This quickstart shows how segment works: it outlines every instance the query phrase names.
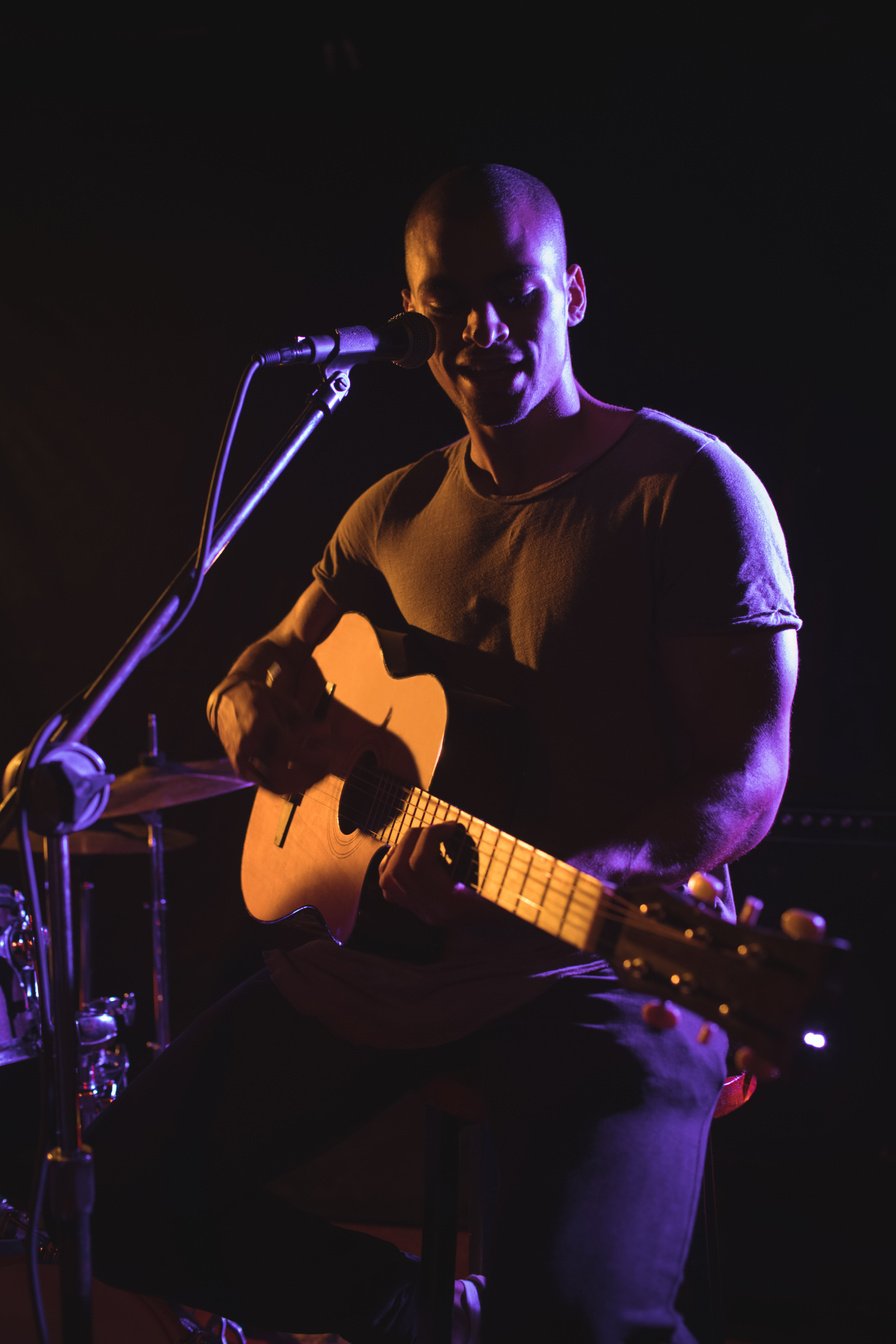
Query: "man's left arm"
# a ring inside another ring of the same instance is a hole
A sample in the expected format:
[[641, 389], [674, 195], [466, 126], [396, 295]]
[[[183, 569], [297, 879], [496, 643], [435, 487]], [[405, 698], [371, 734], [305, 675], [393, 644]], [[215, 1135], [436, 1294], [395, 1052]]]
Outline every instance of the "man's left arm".
[[610, 845], [568, 858], [606, 880], [621, 882], [642, 877], [669, 883], [686, 880], [695, 870], [709, 871], [748, 852], [767, 834], [776, 814], [785, 787], [789, 765], [791, 711], [797, 676], [797, 637], [794, 628], [745, 628], [722, 635], [664, 636], [659, 647], [660, 676], [674, 777], [672, 786], [647, 801]]

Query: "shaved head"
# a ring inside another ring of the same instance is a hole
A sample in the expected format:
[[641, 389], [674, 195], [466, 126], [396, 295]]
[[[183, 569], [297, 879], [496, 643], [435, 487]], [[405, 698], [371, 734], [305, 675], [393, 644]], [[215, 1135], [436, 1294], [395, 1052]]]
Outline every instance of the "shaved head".
[[538, 219], [540, 228], [552, 240], [561, 266], [566, 266], [566, 242], [563, 216], [555, 196], [541, 180], [522, 170], [502, 164], [487, 163], [461, 166], [444, 174], [431, 183], [416, 200], [408, 215], [405, 228], [405, 250], [406, 256], [431, 221], [456, 222], [474, 220], [486, 213], [509, 215], [532, 215]]

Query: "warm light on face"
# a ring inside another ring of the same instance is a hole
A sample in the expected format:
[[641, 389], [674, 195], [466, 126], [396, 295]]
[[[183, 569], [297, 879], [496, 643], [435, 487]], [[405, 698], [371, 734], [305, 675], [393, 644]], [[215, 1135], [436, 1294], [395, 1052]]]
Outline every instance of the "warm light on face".
[[406, 254], [409, 289], [405, 291], [405, 303], [429, 318], [437, 330], [437, 349], [428, 364], [436, 380], [469, 423], [496, 426], [518, 423], [546, 399], [562, 399], [571, 380], [568, 345], [570, 278], [564, 268], [555, 237], [545, 222], [522, 209], [516, 213], [488, 213], [472, 218], [431, 221], [427, 229], [421, 228]]

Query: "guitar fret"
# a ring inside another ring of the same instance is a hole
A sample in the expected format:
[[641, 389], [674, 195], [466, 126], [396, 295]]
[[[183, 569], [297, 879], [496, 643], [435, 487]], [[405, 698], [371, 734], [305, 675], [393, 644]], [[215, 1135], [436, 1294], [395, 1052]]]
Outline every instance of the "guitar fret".
[[[568, 924], [561, 936], [574, 943], [583, 950], [594, 950], [597, 944], [599, 933], [606, 921], [606, 917], [601, 911], [601, 902], [604, 892], [603, 884], [594, 876], [578, 869], [571, 869], [575, 874], [573, 885]], [[576, 937], [571, 936], [573, 932], [572, 920], [574, 916]]]
[[488, 836], [492, 846], [490, 857], [484, 872], [480, 874], [479, 889], [481, 894], [496, 904], [500, 903], [500, 897], [504, 887], [504, 881], [512, 859], [515, 847], [513, 839], [504, 832], [484, 822], [483, 826], [482, 839]]
[[552, 857], [537, 849], [533, 851], [521, 894], [528, 905], [528, 909], [524, 917], [541, 927], [546, 927], [550, 933], [554, 931], [554, 918], [547, 905], [555, 861]]
[[574, 884], [569, 873], [558, 860], [553, 865], [543, 903], [543, 917], [539, 921], [539, 925], [552, 934], [559, 936], [569, 915]]
[[[500, 903], [503, 908], [510, 908], [516, 914], [524, 918], [528, 918], [531, 912], [529, 904], [525, 897], [525, 890], [530, 878], [532, 866], [535, 856], [535, 849], [524, 842], [517, 840], [514, 844], [514, 854], [519, 851], [528, 854], [528, 860], [524, 868], [522, 877], [519, 881], [514, 883], [515, 890], [507, 894], [506, 898]], [[515, 860], [512, 855], [511, 863]]]
[[393, 818], [385, 833], [384, 838], [391, 844], [403, 835], [414, 823], [418, 808], [422, 790], [416, 787], [412, 787], [407, 790], [404, 806]]
[[[602, 889], [599, 881], [588, 874], [434, 796], [420, 787], [403, 785], [386, 774], [379, 775], [371, 813], [396, 812], [377, 834], [391, 845], [411, 828], [449, 822], [463, 825], [475, 847], [479, 872], [474, 886], [484, 898], [584, 951], [593, 946], [592, 929], [598, 916], [597, 905]], [[404, 794], [404, 807], [394, 806]]]
[[407, 824], [402, 829], [402, 833], [414, 826], [420, 825], [426, 809], [426, 801], [429, 796], [422, 789], [417, 788], [413, 789], [414, 805], [412, 809], [408, 809], [406, 813], [406, 818]]

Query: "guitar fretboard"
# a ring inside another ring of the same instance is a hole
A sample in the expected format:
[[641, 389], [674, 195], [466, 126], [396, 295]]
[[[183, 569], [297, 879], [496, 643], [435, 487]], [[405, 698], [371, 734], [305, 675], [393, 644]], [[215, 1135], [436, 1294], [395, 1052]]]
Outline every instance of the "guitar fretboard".
[[463, 827], [476, 849], [472, 861], [459, 857], [456, 862], [457, 879], [471, 885], [485, 899], [583, 951], [595, 950], [604, 921], [599, 907], [607, 888], [596, 878], [487, 823], [417, 787], [410, 787], [384, 777], [377, 790], [377, 816], [385, 804], [391, 820], [371, 832], [385, 843], [392, 844], [410, 829], [441, 823], [456, 823]]

